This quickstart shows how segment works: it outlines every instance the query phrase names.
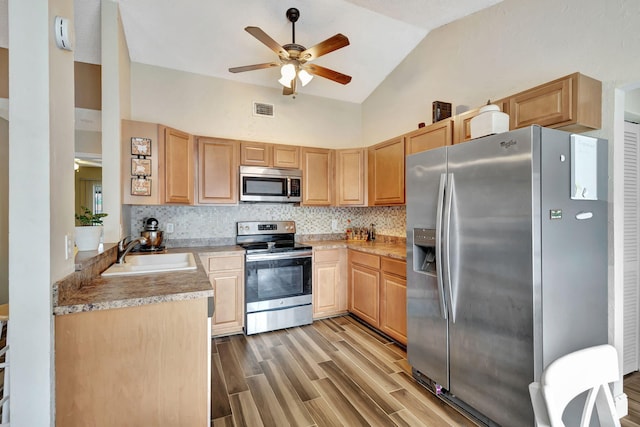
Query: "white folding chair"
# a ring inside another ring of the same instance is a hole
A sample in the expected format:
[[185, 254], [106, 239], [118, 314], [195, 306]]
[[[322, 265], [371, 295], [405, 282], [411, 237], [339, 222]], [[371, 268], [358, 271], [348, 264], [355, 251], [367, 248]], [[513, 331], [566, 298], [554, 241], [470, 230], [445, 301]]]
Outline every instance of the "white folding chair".
[[577, 396], [586, 391], [588, 392], [581, 419], [580, 427], [588, 427], [595, 407], [601, 427], [617, 427], [621, 426], [615, 407], [609, 384], [619, 379], [618, 358], [616, 348], [610, 345], [601, 345], [580, 350], [561, 357], [554, 361], [544, 370], [540, 383], [532, 382], [529, 387], [537, 427], [566, 427], [561, 418], [567, 405]]

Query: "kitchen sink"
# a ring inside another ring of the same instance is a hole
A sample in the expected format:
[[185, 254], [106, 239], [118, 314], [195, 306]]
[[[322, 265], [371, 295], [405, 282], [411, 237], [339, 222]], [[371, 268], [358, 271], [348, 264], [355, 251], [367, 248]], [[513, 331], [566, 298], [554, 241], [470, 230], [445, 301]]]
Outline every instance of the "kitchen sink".
[[151, 254], [139, 255], [127, 255], [125, 263], [121, 264], [115, 263], [103, 272], [102, 276], [132, 275], [189, 270], [193, 270], [197, 268], [194, 256], [190, 253]]

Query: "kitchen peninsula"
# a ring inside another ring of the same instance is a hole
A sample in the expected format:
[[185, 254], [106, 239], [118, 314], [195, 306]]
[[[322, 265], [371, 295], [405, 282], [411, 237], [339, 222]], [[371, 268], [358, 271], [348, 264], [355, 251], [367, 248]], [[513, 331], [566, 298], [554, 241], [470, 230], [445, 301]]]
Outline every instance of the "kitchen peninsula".
[[210, 353], [208, 299], [214, 294], [197, 258], [198, 269], [187, 271], [101, 278], [99, 273], [114, 262], [117, 254], [116, 246], [106, 245], [104, 252], [90, 254], [80, 253], [76, 260], [84, 258], [76, 267], [77, 271], [56, 284], [54, 291], [54, 306], [56, 345], [56, 424], [62, 426], [105, 425], [204, 425], [208, 419]]

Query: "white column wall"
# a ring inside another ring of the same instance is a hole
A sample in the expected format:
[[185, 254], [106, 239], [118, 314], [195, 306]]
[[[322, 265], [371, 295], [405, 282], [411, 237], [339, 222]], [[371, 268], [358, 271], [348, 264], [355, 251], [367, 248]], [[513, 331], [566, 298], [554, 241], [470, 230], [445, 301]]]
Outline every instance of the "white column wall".
[[65, 234], [73, 238], [73, 139], [73, 53], [55, 48], [53, 28], [54, 16], [59, 15], [69, 18], [73, 29], [73, 0], [9, 0], [9, 69], [11, 98], [9, 102], [9, 273], [11, 352], [11, 425], [33, 427], [54, 425], [54, 344], [51, 283], [73, 272], [73, 259], [65, 260], [64, 241]]

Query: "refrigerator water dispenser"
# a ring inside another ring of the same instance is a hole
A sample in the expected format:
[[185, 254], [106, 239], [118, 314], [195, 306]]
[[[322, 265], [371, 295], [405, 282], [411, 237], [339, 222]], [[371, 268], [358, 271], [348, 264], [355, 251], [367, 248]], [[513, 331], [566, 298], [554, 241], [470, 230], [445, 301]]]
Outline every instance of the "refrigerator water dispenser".
[[414, 236], [413, 259], [413, 270], [416, 272], [434, 276], [437, 276], [436, 263], [436, 229], [414, 228], [413, 232]]

